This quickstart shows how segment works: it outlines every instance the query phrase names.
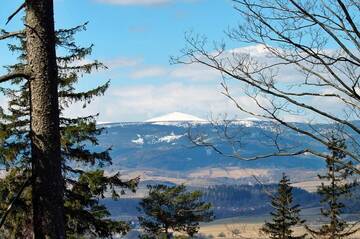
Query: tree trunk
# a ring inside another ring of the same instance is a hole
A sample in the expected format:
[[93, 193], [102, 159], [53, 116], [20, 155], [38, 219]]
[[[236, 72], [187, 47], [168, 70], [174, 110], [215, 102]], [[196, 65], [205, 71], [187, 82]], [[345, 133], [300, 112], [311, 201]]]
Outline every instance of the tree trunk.
[[58, 85], [58, 76], [56, 59], [55, 40], [53, 0], [26, 0], [26, 48], [28, 64], [30, 73], [31, 115], [31, 126], [32, 168], [33, 181], [32, 188], [33, 217], [34, 235], [36, 239], [54, 238], [59, 239], [65, 238], [64, 221], [63, 196], [63, 180], [61, 166], [60, 143], [59, 118]]

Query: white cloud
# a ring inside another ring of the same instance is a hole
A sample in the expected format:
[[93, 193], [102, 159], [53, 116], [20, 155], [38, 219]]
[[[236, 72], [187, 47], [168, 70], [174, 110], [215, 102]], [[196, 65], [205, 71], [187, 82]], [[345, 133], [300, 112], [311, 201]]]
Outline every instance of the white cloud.
[[148, 78], [151, 77], [159, 77], [166, 76], [168, 72], [166, 68], [158, 66], [150, 66], [152, 67], [147, 67], [140, 69], [137, 70], [131, 73], [130, 72], [130, 77], [134, 79]]
[[[222, 113], [227, 113], [231, 115], [239, 114], [231, 102], [228, 101], [221, 93], [221, 88], [214, 85], [193, 85], [178, 83], [171, 83], [162, 85], [146, 85], [138, 86], [116, 87], [111, 88], [105, 96], [97, 99], [85, 109], [82, 109], [80, 104], [76, 104], [69, 110], [67, 110], [66, 115], [75, 117], [79, 116], [79, 112], [82, 112], [81, 115], [92, 114], [100, 112], [100, 121], [108, 121], [112, 122], [127, 121], [142, 121], [163, 114], [176, 111], [192, 114], [199, 117], [206, 118], [211, 114], [216, 115]], [[240, 97], [239, 101], [246, 105], [252, 104], [246, 97]]]
[[141, 79], [159, 77], [166, 78], [167, 80], [178, 81], [176, 80], [197, 81], [201, 81], [205, 82], [208, 81], [221, 80], [221, 74], [215, 70], [209, 68], [205, 66], [198, 64], [193, 64], [191, 65], [178, 65], [165, 67], [160, 65], [156, 66], [140, 66], [135, 68], [129, 75], [130, 78], [135, 79]]
[[[111, 87], [104, 97], [98, 99], [84, 111], [79, 103], [66, 112], [69, 116], [79, 116], [79, 112], [83, 112], [82, 115], [100, 112], [100, 121], [108, 121], [112, 122], [125, 121], [140, 121], [164, 114], [176, 111], [187, 113], [203, 118], [207, 118], [210, 114], [215, 115], [225, 113], [241, 118], [245, 118], [249, 116], [239, 111], [234, 104], [221, 94], [222, 90], [220, 86], [221, 76], [218, 72], [209, 68], [198, 64], [184, 65], [146, 65], [142, 59], [136, 58], [118, 58], [104, 62], [111, 67], [107, 75], [121, 73], [121, 79], [128, 80], [132, 78], [133, 82], [122, 87], [116, 85]], [[260, 111], [252, 100], [243, 94], [244, 86], [237, 81], [227, 80], [232, 97], [235, 96], [239, 105], [256, 113]], [[279, 86], [282, 87], [293, 84], [304, 78], [295, 69], [289, 67], [278, 72]], [[259, 46], [248, 47], [233, 49], [227, 53], [234, 54], [252, 53], [253, 57], [268, 63], [271, 59], [267, 57], [267, 52]], [[330, 108], [334, 108], [333, 112], [339, 112], [340, 107], [332, 107], [336, 102], [330, 99], [326, 101], [313, 101], [314, 98], [304, 99], [305, 102], [318, 107]], [[290, 115], [283, 113], [284, 120], [295, 121], [305, 121], [312, 115]], [[267, 100], [260, 99], [262, 103], [267, 104]], [[122, 68], [118, 72], [116, 68]], [[149, 77], [151, 81], [147, 80]]]
[[191, 65], [178, 65], [171, 71], [170, 76], [175, 78], [182, 79], [197, 81], [209, 81], [219, 79], [221, 79], [221, 76], [219, 72], [213, 69], [208, 69], [210, 68], [199, 64], [193, 64]]
[[266, 48], [266, 47], [260, 44], [256, 45], [253, 45], [244, 47], [236, 48], [232, 49], [228, 51], [231, 54], [249, 54], [254, 57], [264, 57], [268, 55], [269, 55], [269, 51]]
[[[276, 64], [282, 62], [279, 58], [275, 57], [264, 45], [258, 44], [259, 45], [254, 45], [236, 48], [226, 51], [223, 55], [224, 58], [230, 58], [225, 61], [234, 64], [232, 65], [237, 65], [239, 60], [244, 60], [245, 64], [249, 64], [248, 68], [255, 71], [265, 66]], [[273, 67], [271, 71], [274, 73], [277, 69], [277, 74], [276, 81], [277, 83], [296, 84], [300, 83], [304, 79], [304, 75], [293, 65], [288, 64], [284, 64], [277, 67]], [[266, 72], [270, 74], [270, 71]]]
[[[169, 83], [161, 85], [141, 85], [110, 88], [109, 92], [103, 97], [98, 98], [91, 104], [86, 109], [82, 109], [81, 104], [76, 104], [66, 111], [65, 115], [73, 117], [85, 116], [91, 114], [100, 113], [99, 121], [113, 122], [132, 121], [144, 121], [150, 118], [168, 113], [177, 111], [186, 113], [206, 119], [211, 115], [215, 117], [221, 114], [227, 114], [230, 119], [234, 118], [243, 119], [250, 116], [236, 109], [236, 106], [221, 94], [222, 89], [217, 84], [197, 84], [175, 83]], [[236, 99], [238, 104], [245, 108], [250, 110], [255, 113], [260, 113], [261, 111], [249, 97], [243, 95], [241, 89], [232, 86], [232, 94]], [[307, 121], [311, 116], [283, 114], [283, 119], [287, 121]], [[322, 107], [330, 107], [334, 102], [322, 102]], [[258, 98], [262, 102], [266, 102], [262, 98]]]

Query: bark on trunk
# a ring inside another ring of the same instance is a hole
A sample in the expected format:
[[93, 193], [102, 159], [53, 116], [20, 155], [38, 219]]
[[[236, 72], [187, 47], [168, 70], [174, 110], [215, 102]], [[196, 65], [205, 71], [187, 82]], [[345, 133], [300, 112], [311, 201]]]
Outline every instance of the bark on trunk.
[[54, 238], [65, 239], [64, 220], [63, 197], [63, 180], [61, 167], [60, 144], [59, 119], [58, 84], [58, 76], [56, 59], [53, 0], [26, 0], [26, 48], [29, 70], [31, 75], [30, 82], [31, 104], [31, 126], [32, 166], [32, 173], [34, 178], [32, 186], [33, 219], [34, 231], [34, 235], [36, 239]]

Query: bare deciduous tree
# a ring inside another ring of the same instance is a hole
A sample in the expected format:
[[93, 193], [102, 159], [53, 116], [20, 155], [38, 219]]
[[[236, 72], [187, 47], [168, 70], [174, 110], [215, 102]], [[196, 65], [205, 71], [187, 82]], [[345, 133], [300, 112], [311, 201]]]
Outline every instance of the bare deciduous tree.
[[[273, 157], [302, 155], [308, 154], [327, 158], [324, 152], [329, 145], [331, 134], [324, 129], [320, 129], [318, 123], [328, 123], [334, 126], [330, 129], [346, 140], [347, 149], [339, 149], [353, 160], [360, 161], [360, 146], [359, 142], [360, 130], [359, 118], [360, 114], [360, 25], [359, 18], [360, 2], [355, 0], [312, 1], [308, 0], [233, 0], [235, 12], [241, 16], [241, 22], [238, 27], [227, 30], [228, 40], [240, 43], [241, 48], [228, 49], [225, 43], [217, 44], [213, 47], [209, 47], [206, 38], [191, 34], [186, 35], [187, 46], [183, 49], [181, 56], [172, 58], [172, 63], [191, 64], [200, 64], [220, 72], [223, 78], [223, 93], [237, 108], [241, 112], [270, 122], [279, 129], [273, 138], [273, 151], [263, 155], [245, 156], [236, 151], [228, 153], [218, 148], [214, 143], [203, 137], [193, 137], [194, 142], [199, 145], [211, 147], [223, 154], [245, 160]], [[323, 146], [323, 151], [310, 146], [302, 147], [289, 147], [281, 143], [281, 133], [284, 129], [292, 131], [299, 135], [307, 137], [313, 142]], [[307, 122], [306, 127], [302, 127], [293, 121]], [[249, 102], [244, 103], [239, 96], [246, 96]], [[228, 138], [224, 129], [223, 136]]]

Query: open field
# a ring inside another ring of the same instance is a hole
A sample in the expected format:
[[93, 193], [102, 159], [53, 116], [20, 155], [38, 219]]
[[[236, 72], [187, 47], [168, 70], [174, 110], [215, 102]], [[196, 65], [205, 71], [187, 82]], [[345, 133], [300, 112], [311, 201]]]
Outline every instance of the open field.
[[[108, 176], [115, 173], [120, 172], [123, 178], [131, 178], [140, 177], [142, 181], [151, 181], [168, 182], [176, 184], [184, 184], [190, 186], [205, 187], [213, 185], [230, 184], [236, 184], [240, 185], [255, 184], [259, 183], [258, 180], [260, 180], [262, 184], [267, 184], [278, 183], [279, 179], [284, 172], [291, 176], [291, 181], [293, 186], [312, 192], [316, 191], [316, 187], [321, 183], [316, 176], [321, 172], [318, 170], [292, 169], [282, 170], [271, 168], [253, 168], [231, 167], [207, 167], [205, 168], [197, 168], [192, 170], [182, 171], [176, 171], [148, 168], [129, 169], [121, 170], [111, 170], [107, 171]], [[255, 175], [257, 179], [254, 178]]]
[[[219, 220], [207, 224], [201, 225], [200, 233], [206, 236], [215, 238], [224, 239], [228, 238], [249, 239], [264, 239], [269, 238], [265, 235], [262, 235], [259, 231], [263, 223], [267, 218], [263, 217], [251, 217], [245, 218], [235, 218]], [[293, 229], [295, 233], [297, 235], [303, 234], [306, 230], [302, 227], [297, 227]], [[352, 236], [347, 238], [352, 239], [360, 239], [360, 231]]]
[[211, 168], [195, 170], [188, 175], [189, 177], [194, 178], [224, 178], [226, 177], [234, 179], [247, 178], [249, 178], [255, 176], [259, 177], [260, 176], [264, 177], [269, 176], [270, 176], [270, 171], [272, 170], [266, 169], [254, 169], [248, 168], [250, 169], [245, 169], [237, 167], [224, 167], [222, 168]]

